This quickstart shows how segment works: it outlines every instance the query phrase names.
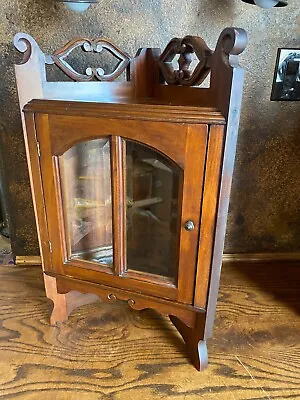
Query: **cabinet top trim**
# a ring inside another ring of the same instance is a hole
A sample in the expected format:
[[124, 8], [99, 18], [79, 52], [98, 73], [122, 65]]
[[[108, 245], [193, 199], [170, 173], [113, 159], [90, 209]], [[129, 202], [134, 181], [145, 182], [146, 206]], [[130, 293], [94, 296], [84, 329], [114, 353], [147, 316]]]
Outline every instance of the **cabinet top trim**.
[[178, 106], [163, 104], [139, 103], [99, 103], [85, 102], [67, 101], [45, 100], [32, 100], [24, 107], [23, 111], [26, 112], [75, 116], [99, 118], [129, 119], [150, 120], [180, 123], [199, 124], [203, 123], [210, 124], [225, 124], [226, 120], [219, 110], [212, 107], [204, 107]]

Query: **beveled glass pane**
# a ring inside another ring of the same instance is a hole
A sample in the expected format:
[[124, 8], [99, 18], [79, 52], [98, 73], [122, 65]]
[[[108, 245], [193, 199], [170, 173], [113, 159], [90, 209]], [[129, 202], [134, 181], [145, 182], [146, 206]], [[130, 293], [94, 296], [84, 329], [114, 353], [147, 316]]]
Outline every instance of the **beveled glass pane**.
[[67, 151], [59, 158], [59, 162], [63, 207], [63, 211], [68, 259], [79, 259], [97, 262], [107, 266], [111, 266], [113, 262], [112, 212], [110, 145], [109, 138], [100, 139], [82, 142], [75, 145]]
[[126, 223], [127, 269], [142, 272], [148, 273], [170, 278], [174, 281], [177, 276], [178, 258], [180, 207], [178, 199], [182, 180], [182, 170], [173, 162], [159, 153], [143, 145], [130, 141], [126, 141], [126, 178], [127, 206]]

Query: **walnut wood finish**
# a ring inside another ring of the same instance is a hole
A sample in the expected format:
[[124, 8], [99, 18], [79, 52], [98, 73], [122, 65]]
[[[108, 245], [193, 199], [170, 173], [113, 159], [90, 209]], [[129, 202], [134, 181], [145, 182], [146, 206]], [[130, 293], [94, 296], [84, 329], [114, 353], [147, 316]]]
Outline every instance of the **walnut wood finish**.
[[52, 277], [44, 274], [44, 280], [46, 295], [53, 303], [53, 308], [51, 312], [50, 321], [50, 325], [57, 326], [67, 321], [70, 314], [77, 308], [94, 302], [99, 300], [99, 297], [97, 295], [90, 293], [86, 294], [72, 290], [65, 294], [58, 293], [57, 283], [58, 283], [56, 278]]
[[208, 358], [206, 342], [202, 340], [204, 332], [204, 319], [197, 314], [194, 328], [191, 328], [185, 324], [178, 318], [175, 316], [170, 315], [170, 319], [181, 335], [186, 343], [188, 354], [192, 363], [198, 371], [203, 371], [208, 365]]
[[165, 300], [162, 298], [156, 298], [135, 292], [111, 287], [105, 285], [86, 282], [66, 277], [57, 276], [58, 293], [68, 293], [73, 290], [83, 293], [92, 293], [100, 297], [104, 302], [114, 302], [119, 299], [127, 301], [130, 307], [137, 310], [152, 308], [165, 315], [171, 315], [175, 316], [183, 321], [185, 325], [192, 329], [196, 329], [197, 319], [203, 324], [205, 320], [205, 312], [203, 309], [197, 308], [172, 301]]
[[210, 280], [210, 286], [208, 295], [207, 310], [207, 320], [205, 326], [205, 339], [212, 336], [214, 320], [221, 270], [227, 219], [231, 187], [234, 165], [238, 132], [241, 107], [244, 78], [244, 70], [238, 65], [238, 55], [242, 53], [246, 46], [247, 42], [247, 36], [244, 30], [236, 28], [227, 28], [222, 32], [218, 41], [212, 64], [211, 81], [211, 89], [214, 93], [215, 100], [218, 107], [226, 119], [227, 123], [226, 127], [224, 149], [217, 214], [217, 219], [215, 233]]
[[200, 225], [200, 236], [198, 252], [197, 271], [194, 304], [200, 307], [206, 308], [207, 304], [207, 294], [212, 258], [213, 244], [216, 222], [216, 212], [218, 199], [220, 176], [220, 171], [222, 160], [224, 141], [224, 131], [223, 127], [215, 126], [211, 126], [209, 131], [206, 168], [205, 173], [205, 178]]
[[[134, 59], [107, 40], [76, 39], [50, 56], [45, 56], [31, 37], [25, 34], [15, 35], [15, 47], [24, 54], [23, 64], [15, 66], [21, 108], [25, 111], [24, 134], [45, 279], [46, 294], [54, 303], [51, 323], [64, 322], [73, 308], [96, 299], [96, 295], [106, 302], [125, 300], [134, 309], [152, 308], [170, 317], [185, 341], [190, 359], [197, 369], [202, 370], [207, 366], [206, 340], [211, 336], [216, 305], [232, 175], [242, 94], [243, 70], [239, 67], [237, 57], [247, 45], [245, 31], [229, 27], [222, 32], [215, 51], [210, 50], [201, 38], [188, 36], [182, 39], [173, 39], [162, 53], [157, 49], [140, 49]], [[183, 172], [180, 183], [177, 214], [180, 224], [177, 242], [178, 262], [176, 279], [126, 269], [126, 224], [125, 217], [126, 201], [125, 179], [126, 140], [142, 144], [170, 160]], [[70, 254], [63, 211], [63, 201], [59, 157], [78, 142], [110, 137], [111, 155], [114, 263], [112, 269], [88, 260], [69, 258]], [[99, 67], [89, 67], [85, 75], [78, 73], [66, 61], [67, 55], [81, 45], [85, 51], [101, 52], [104, 47], [121, 61], [112, 74], [107, 74]], [[76, 82], [47, 82], [45, 64], [55, 64]], [[103, 82], [114, 79], [127, 70], [124, 82]], [[210, 73], [210, 88], [195, 87], [203, 82]], [[198, 65], [191, 71], [193, 55], [198, 58]], [[176, 55], [180, 55], [177, 68], [173, 65]], [[87, 82], [95, 78], [100, 82]]]
[[[206, 78], [210, 71], [210, 61], [213, 51], [209, 49], [204, 40], [201, 37], [187, 36], [182, 39], [175, 38], [171, 40], [162, 54], [159, 59], [159, 63], [161, 71], [165, 79], [168, 84], [184, 85], [189, 86], [200, 85]], [[198, 59], [198, 62], [193, 72], [189, 69], [192, 62], [192, 54], [195, 54]], [[180, 55], [178, 62], [178, 69], [175, 69], [172, 63], [176, 55]]]
[[[60, 275], [68, 275], [92, 281], [109, 283], [113, 286], [142, 290], [151, 295], [174, 299], [187, 304], [192, 304], [194, 292], [195, 264], [198, 243], [199, 221], [199, 213], [201, 202], [203, 177], [207, 138], [207, 125], [195, 125], [189, 126], [160, 122], [144, 122], [141, 112], [137, 121], [127, 121], [125, 128], [123, 120], [106, 119], [102, 117], [101, 106], [98, 111], [99, 118], [86, 118], [84, 112], [78, 108], [77, 117], [69, 116], [67, 109], [63, 117], [56, 115], [55, 104], [62, 105], [57, 101], [46, 114], [36, 114], [37, 133], [41, 154], [40, 161], [43, 180], [46, 184], [44, 190], [45, 201], [48, 205], [46, 212], [49, 221], [48, 228], [53, 248], [53, 269]], [[123, 139], [129, 138], [146, 144], [161, 151], [184, 169], [184, 179], [182, 201], [182, 222], [179, 251], [180, 257], [178, 269], [178, 286], [164, 280], [146, 275], [140, 273], [138, 280], [134, 279], [131, 274], [120, 276], [124, 270], [124, 237], [123, 220], [124, 195], [121, 183], [124, 163], [122, 159], [122, 141], [118, 135], [121, 131]], [[57, 157], [63, 153], [79, 140], [86, 140], [107, 135], [108, 131], [112, 136], [112, 157], [114, 222], [115, 230], [114, 239], [117, 244], [115, 258], [115, 275], [103, 268], [86, 261], [79, 260], [67, 261], [67, 252], [65, 248], [65, 234], [64, 219], [62, 214], [60, 180]], [[186, 220], [194, 220], [196, 227], [193, 232], [188, 232], [183, 228]], [[39, 101], [24, 108], [26, 113], [33, 110], [35, 103], [39, 111]], [[145, 119], [150, 112], [146, 109], [145, 113]], [[162, 293], [161, 288], [166, 288]]]
[[114, 261], [115, 275], [121, 276], [125, 270], [125, 266], [124, 262], [125, 256], [125, 207], [126, 201], [125, 188], [125, 184], [120, 184], [120, 182], [124, 182], [125, 160], [126, 155], [125, 142], [120, 136], [112, 136], [111, 141], [111, 162], [113, 197], [113, 202], [112, 206], [113, 210], [113, 229], [114, 233], [113, 237], [114, 243]]
[[[216, 107], [202, 107], [200, 108], [196, 106], [182, 107], [169, 104], [156, 104], [150, 99], [142, 99], [137, 101], [114, 103], [89, 103], [73, 101], [65, 102], [66, 101], [45, 100], [41, 101], [37, 100], [33, 100], [27, 104], [25, 110], [43, 114], [52, 114], [64, 116], [76, 116], [80, 115], [91, 118], [98, 118], [99, 116], [112, 119], [151, 121], [192, 124], [205, 124], [207, 123], [219, 125], [225, 125], [226, 121], [222, 113]], [[176, 131], [172, 136], [172, 140], [176, 140]], [[89, 120], [84, 120], [85, 123], [89, 123]], [[79, 123], [79, 121], [74, 120], [74, 123]]]
[[[130, 76], [130, 69], [129, 69], [131, 58], [129, 55], [121, 50], [115, 45], [109, 41], [104, 39], [98, 39], [90, 40], [86, 38], [75, 39], [66, 44], [62, 49], [56, 50], [52, 57], [53, 62], [68, 76], [75, 81], [80, 82], [89, 81], [95, 78], [101, 81], [113, 81], [123, 73], [127, 68], [127, 76]], [[86, 74], [82, 74], [76, 71], [65, 59], [78, 47], [80, 47], [86, 52], [101, 53], [105, 49], [117, 59], [118, 63], [113, 72], [106, 74], [102, 67], [88, 67], [86, 70]]]
[[[182, 215], [182, 227], [181, 231], [178, 276], [178, 289], [179, 293], [178, 300], [184, 303], [192, 304], [194, 292], [189, 291], [190, 287], [194, 285], [196, 265], [195, 261], [197, 257], [196, 255], [199, 237], [199, 216], [202, 197], [205, 158], [207, 143], [207, 125], [189, 126], [187, 133], [186, 156], [185, 163], [187, 166], [183, 185], [182, 208], [184, 211], [184, 215]], [[194, 231], [187, 231], [184, 227], [185, 221], [192, 221], [195, 226]]]

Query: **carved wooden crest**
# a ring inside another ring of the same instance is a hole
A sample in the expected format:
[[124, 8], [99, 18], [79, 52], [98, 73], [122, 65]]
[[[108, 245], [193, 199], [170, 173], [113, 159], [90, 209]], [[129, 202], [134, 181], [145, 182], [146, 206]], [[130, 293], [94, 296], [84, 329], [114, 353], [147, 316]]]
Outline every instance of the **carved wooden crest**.
[[[208, 47], [202, 38], [193, 36], [187, 36], [182, 39], [176, 38], [172, 39], [167, 46], [160, 57], [159, 62], [161, 71], [165, 79], [168, 84], [174, 84], [190, 86], [198, 85], [202, 83], [210, 71], [209, 65], [209, 61], [213, 53]], [[193, 58], [193, 54], [197, 57], [198, 63], [193, 71], [190, 68]], [[179, 55], [178, 62], [178, 69], [174, 69], [173, 61], [177, 55]]]
[[[79, 82], [89, 82], [93, 80], [104, 81], [113, 81], [125, 71], [127, 72], [127, 81], [134, 79], [136, 72], [130, 71], [131, 66], [136, 70], [143, 57], [140, 52], [133, 58], [110, 41], [105, 39], [96, 39], [80, 38], [72, 40], [60, 49], [55, 51], [53, 55], [47, 55], [42, 52], [33, 38], [26, 34], [20, 33], [15, 36], [14, 43], [16, 48], [24, 54], [22, 65], [33, 63], [34, 57], [39, 60], [40, 74], [46, 80], [44, 64], [54, 64], [73, 80]], [[155, 61], [166, 82], [171, 85], [194, 86], [201, 84], [211, 71], [214, 76], [214, 70], [218, 70], [219, 63], [234, 67], [238, 65], [235, 57], [245, 49], [247, 42], [247, 36], [244, 30], [236, 28], [226, 28], [220, 35], [215, 51], [211, 50], [202, 38], [194, 36], [187, 36], [183, 38], [173, 38], [162, 53]], [[113, 71], [108, 73], [102, 65], [87, 67], [84, 74], [78, 71], [67, 61], [67, 57], [77, 48], [81, 48], [85, 52], [91, 52], [99, 54], [105, 51], [109, 52], [117, 61]], [[196, 67], [192, 66], [196, 60]]]
[[[90, 81], [94, 78], [100, 81], [112, 81], [122, 74], [130, 64], [131, 57], [126, 53], [122, 51], [110, 41], [103, 39], [98, 39], [92, 40], [83, 38], [73, 40], [66, 44], [63, 48], [56, 51], [52, 56], [54, 63], [68, 76], [75, 81]], [[88, 67], [85, 74], [80, 73], [73, 68], [65, 59], [78, 47], [80, 47], [86, 52], [91, 52], [100, 53], [105, 49], [115, 57], [119, 61], [112, 73], [105, 73], [104, 69], [100, 66], [96, 67]]]
[[[219, 56], [226, 64], [231, 65], [233, 57], [239, 54], [245, 49], [247, 42], [247, 36], [244, 30], [236, 28], [226, 28], [221, 34], [218, 41], [215, 52], [210, 49], [202, 38], [194, 36], [187, 36], [182, 39], [176, 38], [171, 40], [159, 58], [159, 66], [162, 74], [165, 80], [168, 84], [188, 86], [200, 85], [211, 71], [214, 62]], [[192, 70], [191, 65], [194, 58], [198, 61], [196, 67]], [[175, 57], [178, 57], [177, 61], [178, 67], [174, 66]]]

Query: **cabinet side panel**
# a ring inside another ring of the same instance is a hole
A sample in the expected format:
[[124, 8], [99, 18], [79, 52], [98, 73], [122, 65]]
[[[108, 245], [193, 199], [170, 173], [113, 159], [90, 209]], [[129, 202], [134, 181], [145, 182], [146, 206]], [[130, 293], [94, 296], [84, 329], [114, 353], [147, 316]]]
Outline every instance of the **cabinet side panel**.
[[25, 138], [27, 142], [27, 159], [29, 167], [32, 193], [33, 198], [36, 222], [42, 261], [43, 271], [52, 271], [53, 269], [50, 249], [46, 214], [42, 180], [41, 175], [39, 155], [36, 132], [34, 116], [32, 113], [25, 114], [26, 132], [27, 134]]
[[198, 255], [196, 281], [195, 290], [194, 305], [205, 308], [207, 303], [207, 295], [212, 258], [213, 244], [215, 232], [216, 220], [216, 215], [220, 182], [221, 163], [223, 154], [224, 132], [224, 126], [211, 126], [209, 133], [207, 158], [205, 172], [205, 178], [202, 207], [200, 230], [200, 235]]
[[221, 110], [224, 110], [224, 114], [227, 115], [227, 121], [224, 150], [224, 158], [222, 168], [222, 173], [220, 191], [220, 197], [219, 201], [215, 236], [214, 241], [213, 257], [207, 307], [207, 311], [205, 331], [205, 337], [206, 339], [212, 336], [216, 308], [220, 277], [221, 273], [222, 259], [226, 229], [228, 211], [232, 179], [235, 157], [241, 106], [244, 77], [244, 73], [243, 69], [235, 65], [233, 69], [228, 66], [223, 68], [221, 76], [225, 80], [231, 81], [231, 90], [226, 100], [226, 93], [221, 93], [218, 101]]
[[[179, 267], [178, 274], [178, 301], [185, 303], [192, 304], [194, 293], [198, 240], [200, 218], [199, 218], [203, 188], [203, 182], [207, 143], [208, 125], [192, 125], [187, 127], [187, 136], [185, 158], [185, 162], [182, 205], [182, 222], [180, 240]], [[186, 229], [185, 223], [193, 223], [193, 229]]]

